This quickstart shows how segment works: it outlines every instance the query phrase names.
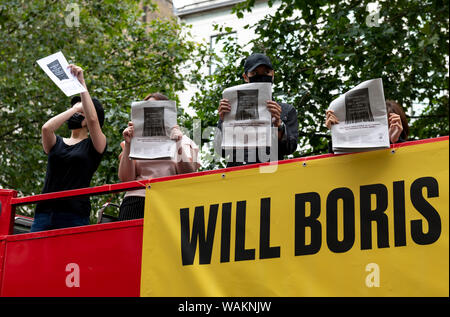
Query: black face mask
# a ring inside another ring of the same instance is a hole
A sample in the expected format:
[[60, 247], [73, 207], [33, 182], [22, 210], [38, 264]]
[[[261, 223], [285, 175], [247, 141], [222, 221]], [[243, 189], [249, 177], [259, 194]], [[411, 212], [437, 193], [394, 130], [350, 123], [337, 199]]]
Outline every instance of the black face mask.
[[273, 77], [271, 76], [258, 74], [251, 77], [248, 77], [250, 83], [266, 82], [273, 83]]
[[85, 118], [84, 116], [78, 113], [76, 113], [72, 115], [72, 116], [69, 120], [65, 121], [67, 122], [68, 129], [73, 130], [82, 128], [82, 122]]

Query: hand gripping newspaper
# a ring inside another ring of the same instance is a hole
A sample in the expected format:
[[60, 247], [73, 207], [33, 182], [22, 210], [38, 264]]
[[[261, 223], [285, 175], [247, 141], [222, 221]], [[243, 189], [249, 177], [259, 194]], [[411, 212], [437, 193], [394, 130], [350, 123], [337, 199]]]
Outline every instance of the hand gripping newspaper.
[[246, 148], [267, 147], [271, 147], [271, 115], [266, 106], [266, 101], [272, 99], [272, 87], [271, 83], [249, 83], [227, 88], [223, 92], [223, 98], [230, 101], [231, 111], [225, 115], [222, 127], [222, 148]]
[[386, 148], [390, 146], [388, 130], [388, 120], [383, 88], [382, 79], [378, 78], [363, 82], [331, 102], [328, 110], [333, 110], [339, 122], [340, 123], [331, 125], [331, 133], [333, 149], [334, 153], [341, 153], [365, 151]]
[[176, 150], [176, 141], [170, 139], [170, 134], [171, 130], [177, 123], [177, 114], [175, 101], [171, 100], [151, 100], [145, 101], [133, 102], [131, 106], [131, 119], [134, 124], [134, 136], [131, 140], [129, 157], [135, 159], [140, 159], [175, 158]]
[[63, 92], [67, 97], [86, 91], [85, 87], [81, 84], [77, 78], [69, 71], [68, 67], [69, 65], [67, 61], [62, 52], [58, 52], [56, 53], [41, 59], [37, 61], [38, 64], [50, 78]]

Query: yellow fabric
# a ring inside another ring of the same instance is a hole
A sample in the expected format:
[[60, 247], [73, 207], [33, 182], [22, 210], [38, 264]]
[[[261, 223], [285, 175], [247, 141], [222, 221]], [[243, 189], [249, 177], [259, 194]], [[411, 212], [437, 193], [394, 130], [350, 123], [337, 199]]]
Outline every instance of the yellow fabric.
[[[141, 296], [418, 296], [449, 296], [449, 145], [448, 140], [412, 145], [396, 149], [394, 154], [390, 149], [315, 159], [278, 164], [271, 173], [258, 167], [152, 183], [146, 194], [142, 263]], [[190, 245], [194, 226], [198, 233], [197, 242]], [[195, 253], [188, 253], [189, 246], [195, 246]]]

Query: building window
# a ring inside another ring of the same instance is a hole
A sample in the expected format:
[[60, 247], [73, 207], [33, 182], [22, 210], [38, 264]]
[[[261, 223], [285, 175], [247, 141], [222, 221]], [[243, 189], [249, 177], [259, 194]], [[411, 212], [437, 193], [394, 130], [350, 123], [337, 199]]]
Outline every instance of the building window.
[[212, 59], [210, 63], [209, 72], [210, 75], [214, 74], [217, 69], [217, 65], [220, 64], [220, 61], [225, 55], [223, 51], [226, 42], [230, 40], [230, 38], [234, 40], [238, 39], [237, 38], [237, 32], [231, 32], [229, 33], [225, 33], [213, 35], [210, 38], [210, 48], [213, 53], [215, 53], [216, 57], [212, 57]]

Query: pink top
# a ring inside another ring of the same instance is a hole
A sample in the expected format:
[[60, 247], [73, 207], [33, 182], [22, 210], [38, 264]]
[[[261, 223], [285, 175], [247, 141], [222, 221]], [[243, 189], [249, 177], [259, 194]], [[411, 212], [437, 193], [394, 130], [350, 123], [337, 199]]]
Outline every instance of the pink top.
[[[136, 180], [145, 180], [151, 178], [163, 177], [168, 176], [187, 173], [195, 172], [200, 165], [197, 161], [197, 159], [199, 148], [194, 142], [184, 135], [181, 141], [181, 155], [178, 150], [177, 155], [175, 159], [171, 158], [166, 158], [150, 160], [135, 160]], [[125, 197], [130, 196], [138, 196], [145, 197], [145, 189], [138, 189], [140, 190], [128, 191], [125, 195]], [[178, 149], [180, 149], [180, 145], [178, 145]]]

